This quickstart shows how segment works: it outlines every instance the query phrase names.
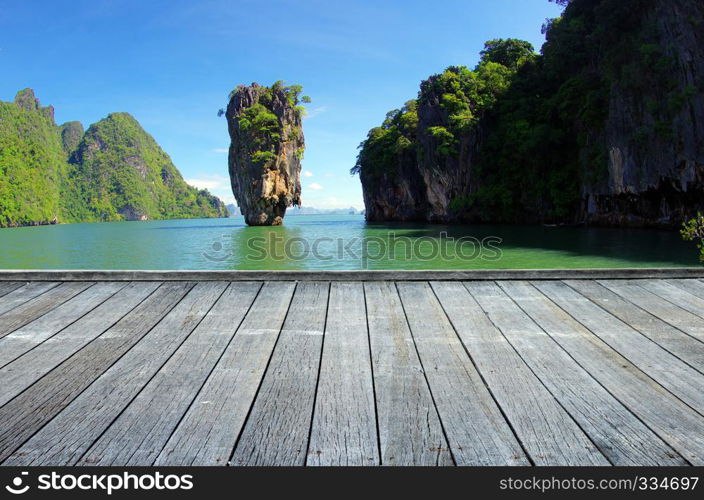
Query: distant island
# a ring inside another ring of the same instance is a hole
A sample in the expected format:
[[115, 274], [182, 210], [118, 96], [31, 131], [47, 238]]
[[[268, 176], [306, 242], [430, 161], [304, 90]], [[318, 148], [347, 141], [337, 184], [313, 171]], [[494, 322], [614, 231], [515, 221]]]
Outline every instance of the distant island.
[[[294, 207], [289, 207], [286, 212], [286, 216], [317, 215], [364, 215], [364, 210], [358, 210], [354, 207], [333, 209], [325, 209], [303, 206], [298, 206]], [[227, 209], [230, 216], [241, 216], [242, 214], [239, 207], [234, 204], [228, 204]]]
[[42, 107], [31, 88], [17, 92], [14, 102], [0, 102], [0, 227], [7, 227], [78, 222], [131, 221], [136, 220], [225, 217], [229, 215], [223, 202], [208, 192], [188, 185], [169, 157], [129, 113], [113, 113], [88, 128], [85, 132], [81, 123], [75, 121], [57, 125], [54, 120], [54, 107]]

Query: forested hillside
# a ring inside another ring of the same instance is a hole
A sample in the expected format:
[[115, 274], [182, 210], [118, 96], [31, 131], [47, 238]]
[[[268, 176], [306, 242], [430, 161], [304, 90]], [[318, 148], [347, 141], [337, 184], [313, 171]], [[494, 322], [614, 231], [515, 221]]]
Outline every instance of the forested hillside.
[[42, 107], [30, 88], [17, 93], [15, 102], [0, 102], [0, 227], [59, 223], [227, 216], [227, 210], [221, 201], [207, 192], [187, 185], [169, 157], [129, 113], [115, 113], [88, 128], [85, 134], [79, 121], [56, 126], [53, 107]]
[[512, 38], [488, 41], [476, 68], [452, 67], [422, 83], [417, 99], [388, 114], [382, 126], [372, 130], [362, 144], [354, 171], [361, 174], [368, 220], [398, 220], [585, 223], [644, 226], [677, 226], [704, 207], [704, 3], [692, 0], [558, 0], [565, 8], [562, 17], [547, 21], [543, 28], [547, 40], [539, 54], [527, 43]]

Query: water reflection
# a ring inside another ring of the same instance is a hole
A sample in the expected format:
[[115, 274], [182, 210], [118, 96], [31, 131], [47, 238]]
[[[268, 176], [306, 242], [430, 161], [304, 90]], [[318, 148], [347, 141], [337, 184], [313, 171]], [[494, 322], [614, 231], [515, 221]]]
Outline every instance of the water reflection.
[[0, 230], [0, 268], [130, 269], [270, 269], [277, 270], [330, 269], [431, 269], [623, 267], [693, 266], [698, 264], [695, 245], [682, 241], [676, 231], [593, 228], [551, 228], [539, 226], [482, 226], [403, 224], [366, 224], [360, 216], [299, 216], [287, 218], [283, 227], [247, 227], [241, 217], [215, 220], [192, 220], [81, 224], [7, 229]]

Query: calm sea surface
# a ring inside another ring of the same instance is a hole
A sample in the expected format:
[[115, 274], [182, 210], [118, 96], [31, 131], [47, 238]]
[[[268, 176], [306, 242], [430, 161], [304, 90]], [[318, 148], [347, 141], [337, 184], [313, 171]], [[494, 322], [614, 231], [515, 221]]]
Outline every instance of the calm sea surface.
[[247, 227], [242, 218], [77, 224], [0, 229], [0, 269], [188, 269], [192, 270], [263, 269], [301, 270], [322, 269], [354, 270], [363, 269], [467, 269], [528, 268], [656, 267], [698, 266], [696, 247], [692, 244], [683, 242], [675, 231], [586, 228], [559, 228], [536, 226], [481, 226], [405, 224], [366, 224], [362, 216], [289, 216], [282, 227]]

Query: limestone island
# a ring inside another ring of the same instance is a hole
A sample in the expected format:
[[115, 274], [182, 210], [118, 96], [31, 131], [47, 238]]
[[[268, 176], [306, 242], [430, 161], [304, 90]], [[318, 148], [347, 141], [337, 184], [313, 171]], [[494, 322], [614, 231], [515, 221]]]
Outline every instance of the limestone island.
[[301, 186], [300, 182], [301, 162], [305, 148], [302, 121], [305, 110], [301, 103], [310, 103], [310, 97], [300, 95], [303, 88], [299, 85], [284, 86], [283, 82], [279, 81], [268, 87], [253, 83], [249, 86], [240, 85], [231, 93], [228, 105], [225, 111], [231, 143], [229, 149], [228, 165], [233, 193], [247, 224], [255, 226], [281, 225], [287, 208], [301, 205]]

